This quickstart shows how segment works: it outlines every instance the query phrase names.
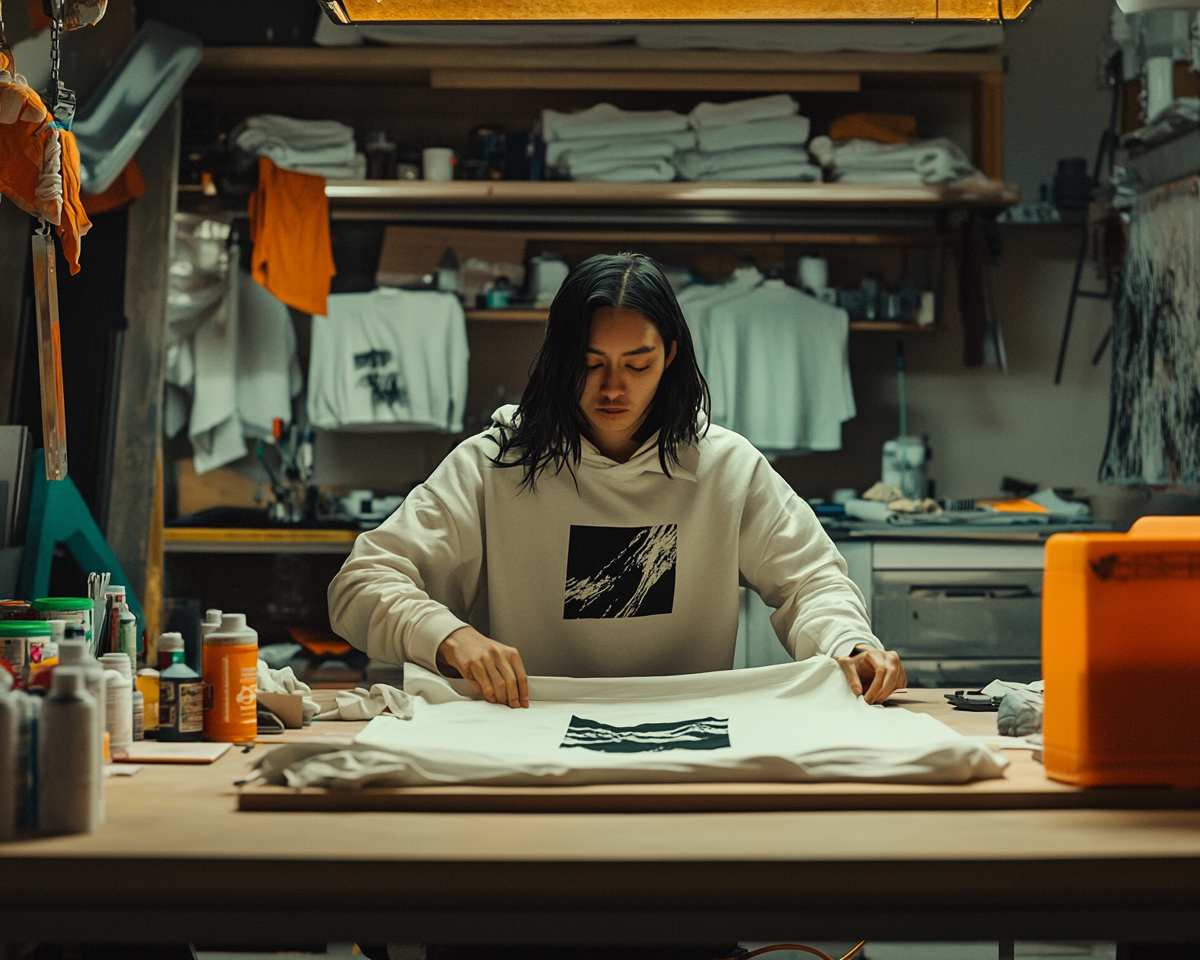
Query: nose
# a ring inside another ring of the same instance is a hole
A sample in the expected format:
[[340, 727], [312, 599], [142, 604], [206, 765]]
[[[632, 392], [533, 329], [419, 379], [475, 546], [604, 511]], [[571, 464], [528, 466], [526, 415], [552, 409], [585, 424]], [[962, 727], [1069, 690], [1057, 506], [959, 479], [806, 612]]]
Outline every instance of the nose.
[[624, 391], [624, 379], [620, 375], [619, 370], [606, 366], [604, 369], [600, 386], [600, 392], [603, 397], [608, 398], [614, 398], [620, 396]]

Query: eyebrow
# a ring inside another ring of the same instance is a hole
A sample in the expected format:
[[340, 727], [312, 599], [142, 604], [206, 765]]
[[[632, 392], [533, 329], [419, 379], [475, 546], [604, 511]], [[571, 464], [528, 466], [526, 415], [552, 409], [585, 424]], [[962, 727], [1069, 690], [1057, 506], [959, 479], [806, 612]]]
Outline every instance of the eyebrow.
[[[623, 356], [631, 356], [650, 353], [654, 352], [658, 348], [648, 345], [620, 354]], [[604, 355], [605, 352], [589, 347], [584, 352], [593, 354]]]

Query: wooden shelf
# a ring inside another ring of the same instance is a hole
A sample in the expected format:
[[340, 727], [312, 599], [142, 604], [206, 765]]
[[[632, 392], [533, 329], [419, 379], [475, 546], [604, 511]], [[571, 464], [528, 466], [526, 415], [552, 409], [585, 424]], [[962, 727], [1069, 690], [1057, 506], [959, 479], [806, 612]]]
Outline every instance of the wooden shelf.
[[[493, 322], [512, 322], [545, 323], [548, 317], [548, 311], [532, 309], [471, 309], [465, 311], [466, 321]], [[937, 328], [933, 325], [920, 325], [909, 322], [881, 321], [852, 321], [849, 328], [853, 331], [876, 332], [930, 332]]]
[[1019, 200], [1018, 186], [993, 180], [959, 186], [893, 185], [781, 182], [734, 182], [604, 183], [561, 181], [489, 181], [329, 180], [325, 192], [333, 206], [430, 205], [497, 206], [599, 206], [620, 205], [682, 207], [800, 207], [947, 208], [965, 206], [1007, 206]]
[[298, 553], [349, 554], [357, 535], [358, 531], [341, 529], [229, 528], [200, 528], [168, 527], [163, 530], [164, 551], [168, 553]]
[[[533, 74], [554, 71], [559, 89], [594, 89], [600, 73], [618, 81], [620, 75], [636, 74], [637, 88], [620, 85], [608, 88], [679, 90], [678, 74], [691, 74], [709, 90], [750, 89], [726, 85], [762, 75], [762, 90], [787, 90], [786, 78], [770, 74], [796, 74], [811, 83], [857, 83], [857, 76], [878, 78], [882, 82], [930, 79], [940, 85], [971, 86], [978, 75], [1003, 73], [1003, 56], [998, 50], [960, 52], [906, 53], [670, 50], [605, 46], [552, 47], [408, 46], [362, 46], [354, 47], [206, 47], [190, 83], [238, 83], [248, 80], [347, 82], [462, 86], [465, 72], [504, 71], [510, 84], [541, 83]], [[491, 87], [498, 75], [478, 78]], [[830, 81], [831, 73], [852, 76]]]

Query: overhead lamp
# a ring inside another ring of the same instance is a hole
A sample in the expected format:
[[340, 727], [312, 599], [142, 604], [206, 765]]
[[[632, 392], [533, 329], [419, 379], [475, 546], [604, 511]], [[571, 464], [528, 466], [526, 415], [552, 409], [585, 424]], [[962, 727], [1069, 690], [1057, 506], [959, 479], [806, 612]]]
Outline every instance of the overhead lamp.
[[347, 24], [465, 21], [522, 21], [685, 20], [690, 21], [725, 20], [821, 21], [863, 22], [998, 21], [1018, 18], [1030, 7], [1034, 0], [317, 0], [334, 23]]

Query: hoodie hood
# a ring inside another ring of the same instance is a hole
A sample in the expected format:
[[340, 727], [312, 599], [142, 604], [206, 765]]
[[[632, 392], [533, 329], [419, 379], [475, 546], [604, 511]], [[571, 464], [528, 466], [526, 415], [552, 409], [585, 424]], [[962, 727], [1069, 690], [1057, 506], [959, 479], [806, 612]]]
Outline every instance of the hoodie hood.
[[[625, 463], [618, 463], [603, 455], [594, 444], [585, 437], [581, 435], [581, 467], [615, 472], [614, 477], [623, 474], [632, 476], [646, 472], [663, 473], [657, 449], [659, 435], [657, 431], [642, 443], [635, 454]], [[699, 455], [697, 444], [690, 444], [679, 450], [679, 464], [670, 463], [670, 477], [695, 481]], [[496, 409], [492, 415], [493, 429], [498, 428], [508, 431], [513, 429], [517, 422], [518, 404], [506, 404]], [[699, 411], [697, 418], [697, 430], [702, 436], [709, 423], [704, 411]]]

